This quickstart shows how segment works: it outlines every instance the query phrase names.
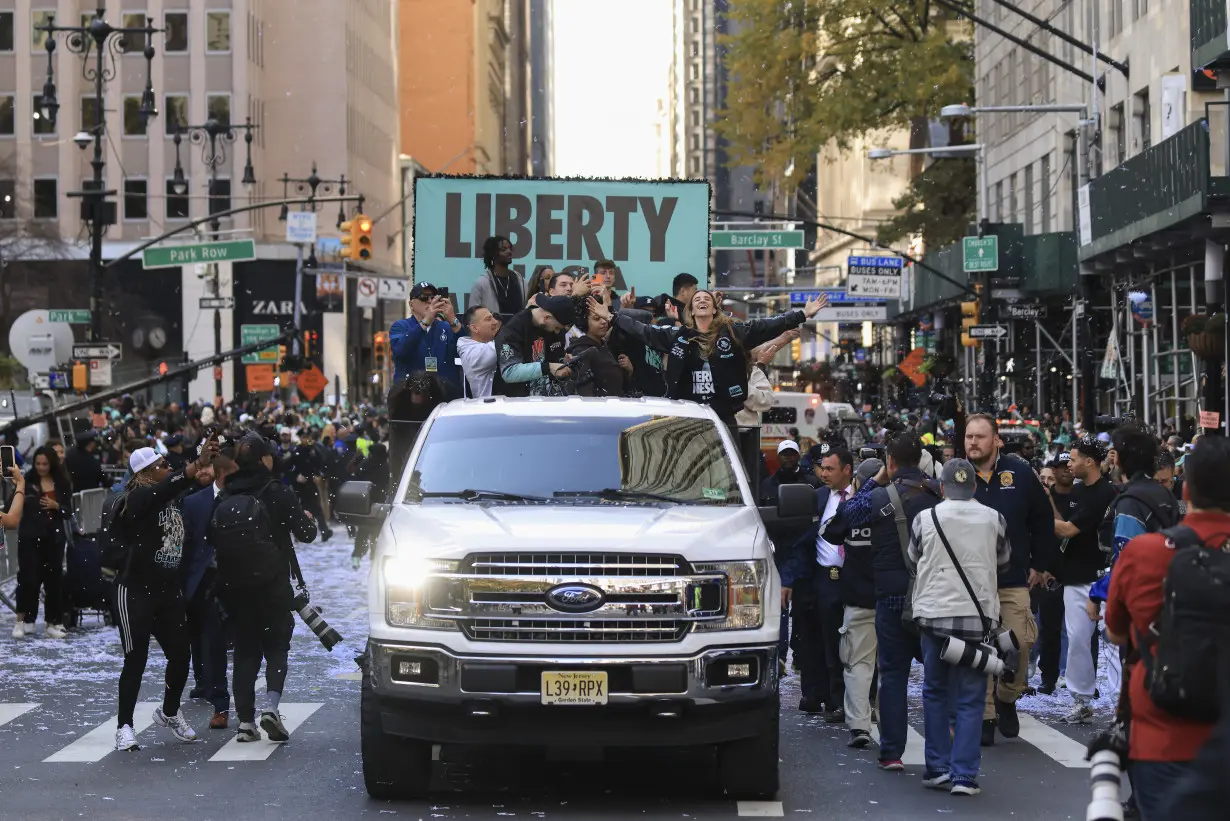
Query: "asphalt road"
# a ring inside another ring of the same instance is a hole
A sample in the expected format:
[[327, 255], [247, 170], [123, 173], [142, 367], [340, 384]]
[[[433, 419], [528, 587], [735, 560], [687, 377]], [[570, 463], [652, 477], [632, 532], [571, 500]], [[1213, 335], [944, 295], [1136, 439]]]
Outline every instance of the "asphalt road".
[[[426, 802], [378, 802], [367, 797], [361, 776], [357, 669], [351, 659], [362, 648], [366, 623], [363, 599], [367, 567], [356, 573], [348, 568], [349, 545], [338, 539], [326, 545], [301, 547], [300, 555], [316, 601], [347, 640], [328, 654], [302, 625], [297, 627], [282, 711], [295, 726], [289, 744], [236, 745], [232, 731], [209, 731], [210, 705], [197, 701], [183, 707], [202, 739], [194, 744], [178, 744], [165, 729], [151, 726], [138, 734], [143, 749], [134, 753], [113, 753], [115, 698], [121, 659], [117, 632], [92, 619], [66, 641], [11, 639], [12, 613], [0, 612], [0, 819], [194, 819], [339, 819], [387, 817], [430, 819], [652, 819], [766, 817], [822, 819], [1081, 819], [1090, 793], [1081, 749], [1095, 727], [1070, 728], [1055, 721], [1069, 702], [1066, 695], [1025, 699], [1023, 737], [983, 751], [980, 797], [960, 798], [921, 789], [922, 715], [915, 708], [904, 774], [877, 771], [874, 749], [848, 750], [845, 730], [797, 713], [797, 678], [787, 678], [783, 695], [782, 789], [779, 802], [736, 802], [722, 799], [712, 783], [710, 758], [703, 753], [643, 753], [589, 761], [574, 751], [443, 750], [434, 776], [438, 793]], [[137, 720], [160, 698], [161, 654], [152, 648]], [[1105, 722], [1110, 700], [1102, 699], [1097, 727]]]

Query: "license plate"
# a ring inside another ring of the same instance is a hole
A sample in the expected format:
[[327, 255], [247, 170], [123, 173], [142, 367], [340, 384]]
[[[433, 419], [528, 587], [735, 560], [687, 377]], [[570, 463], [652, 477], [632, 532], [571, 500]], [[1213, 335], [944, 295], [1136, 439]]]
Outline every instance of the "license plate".
[[541, 704], [546, 705], [606, 705], [608, 700], [608, 677], [605, 671], [586, 672], [570, 671], [566, 672], [542, 672], [541, 677]]

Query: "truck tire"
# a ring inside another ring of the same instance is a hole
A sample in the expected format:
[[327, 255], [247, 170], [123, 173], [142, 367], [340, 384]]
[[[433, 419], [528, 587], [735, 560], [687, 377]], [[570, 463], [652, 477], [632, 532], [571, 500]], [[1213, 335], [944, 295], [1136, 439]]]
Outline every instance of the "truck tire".
[[361, 750], [365, 788], [372, 798], [389, 800], [422, 798], [427, 796], [430, 786], [432, 767], [432, 743], [389, 735], [383, 732], [378, 705], [372, 690], [369, 677], [365, 674], [362, 681], [361, 700]]
[[766, 708], [761, 733], [757, 736], [720, 744], [718, 750], [718, 771], [719, 781], [726, 796], [734, 800], [772, 800], [776, 798], [779, 788], [779, 700], [775, 697], [771, 702], [771, 708]]

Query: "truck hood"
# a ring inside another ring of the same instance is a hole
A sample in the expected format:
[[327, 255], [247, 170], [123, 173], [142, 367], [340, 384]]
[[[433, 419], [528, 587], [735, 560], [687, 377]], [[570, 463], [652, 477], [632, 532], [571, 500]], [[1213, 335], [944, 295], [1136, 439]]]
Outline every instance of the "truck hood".
[[770, 556], [758, 511], [752, 507], [581, 505], [524, 505], [469, 503], [449, 503], [425, 505], [396, 505], [388, 514], [382, 536], [390, 540], [390, 549], [428, 558], [453, 559], [478, 551], [576, 551], [655, 552], [680, 554], [694, 561], [745, 560]]

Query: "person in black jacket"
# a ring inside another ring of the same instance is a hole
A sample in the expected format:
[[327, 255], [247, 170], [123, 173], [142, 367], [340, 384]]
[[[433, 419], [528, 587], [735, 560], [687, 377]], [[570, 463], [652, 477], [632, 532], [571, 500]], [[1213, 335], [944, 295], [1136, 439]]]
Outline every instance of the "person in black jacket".
[[575, 323], [575, 310], [572, 297], [547, 295], [536, 295], [531, 305], [513, 316], [502, 326], [495, 340], [497, 363], [494, 375], [492, 395], [517, 396], [561, 396], [564, 392], [559, 380], [569, 379], [571, 372], [563, 363], [565, 351], [565, 330]]
[[107, 487], [107, 481], [101, 465], [99, 444], [95, 431], [89, 430], [77, 436], [74, 446], [67, 451], [64, 462], [71, 480], [72, 491], [74, 492]]
[[[718, 300], [712, 292], [700, 289], [692, 295], [683, 325], [676, 328], [665, 328], [641, 323], [621, 313], [614, 314], [616, 327], [635, 336], [648, 346], [666, 354], [667, 397], [675, 399], [686, 399], [711, 406], [726, 425], [736, 425], [735, 414], [742, 408], [748, 397], [747, 351], [814, 317], [827, 303], [826, 298], [807, 303], [803, 310], [795, 310], [781, 316], [737, 323], [721, 312]], [[605, 306], [591, 300], [590, 309], [611, 321], [612, 314]]]
[[[362, 459], [357, 465], [354, 472], [354, 480], [371, 482], [373, 486], [373, 498], [382, 501], [387, 500], [389, 484], [391, 479], [388, 449], [383, 443], [373, 443], [370, 447], [367, 457]], [[374, 545], [379, 528], [359, 527], [356, 537], [351, 559], [351, 566], [355, 571], [360, 568], [362, 558]]]
[[272, 741], [287, 741], [289, 736], [278, 710], [287, 672], [289, 648], [294, 626], [292, 611], [294, 595], [289, 581], [294, 554], [294, 539], [310, 543], [317, 537], [317, 526], [311, 515], [305, 512], [296, 494], [287, 486], [275, 480], [272, 473], [274, 448], [257, 434], [248, 434], [238, 441], [235, 450], [235, 460], [239, 469], [227, 479], [223, 496], [252, 495], [258, 499], [269, 517], [274, 542], [284, 562], [276, 581], [257, 588], [236, 586], [220, 565], [223, 604], [228, 615], [234, 642], [232, 693], [239, 722], [237, 737], [240, 742], [258, 741], [261, 737], [255, 721], [255, 684], [263, 658], [266, 665], [267, 699], [259, 723]]
[[287, 473], [299, 497], [302, 507], [311, 514], [314, 520], [319, 523], [323, 542], [333, 537], [325, 519], [316, 479], [325, 476], [325, 465], [318, 449], [315, 445], [313, 432], [309, 430], [301, 434], [300, 441], [290, 456]]
[[197, 486], [194, 480], [199, 467], [209, 463], [216, 448], [206, 448], [201, 458], [186, 465], [183, 471], [172, 472], [166, 460], [149, 446], [132, 452], [129, 463], [132, 475], [119, 502], [118, 524], [127, 552], [116, 583], [115, 605], [125, 659], [119, 682], [119, 699], [116, 744], [117, 751], [139, 750], [133, 726], [133, 714], [147, 661], [150, 635], [157, 640], [167, 659], [163, 704], [154, 709], [154, 722], [169, 728], [178, 740], [191, 743], [197, 736], [180, 711], [181, 697], [188, 677], [190, 658], [190, 641], [180, 577], [185, 528], [176, 499]]
[[71, 488], [69, 479], [54, 448], [43, 446], [35, 451], [31, 470], [26, 473], [24, 509], [18, 530], [18, 584], [16, 592], [16, 623], [13, 634], [16, 639], [33, 634], [39, 603], [40, 589], [44, 591], [45, 637], [65, 639], [61, 596], [66, 540], [65, 524], [71, 512]]
[[575, 338], [568, 348], [569, 368], [575, 376], [575, 386], [577, 394], [583, 396], [622, 396], [630, 394], [633, 364], [626, 355], [621, 354], [617, 356], [608, 343], [612, 325], [609, 320], [588, 309], [588, 298], [575, 301], [578, 328], [584, 333]]

